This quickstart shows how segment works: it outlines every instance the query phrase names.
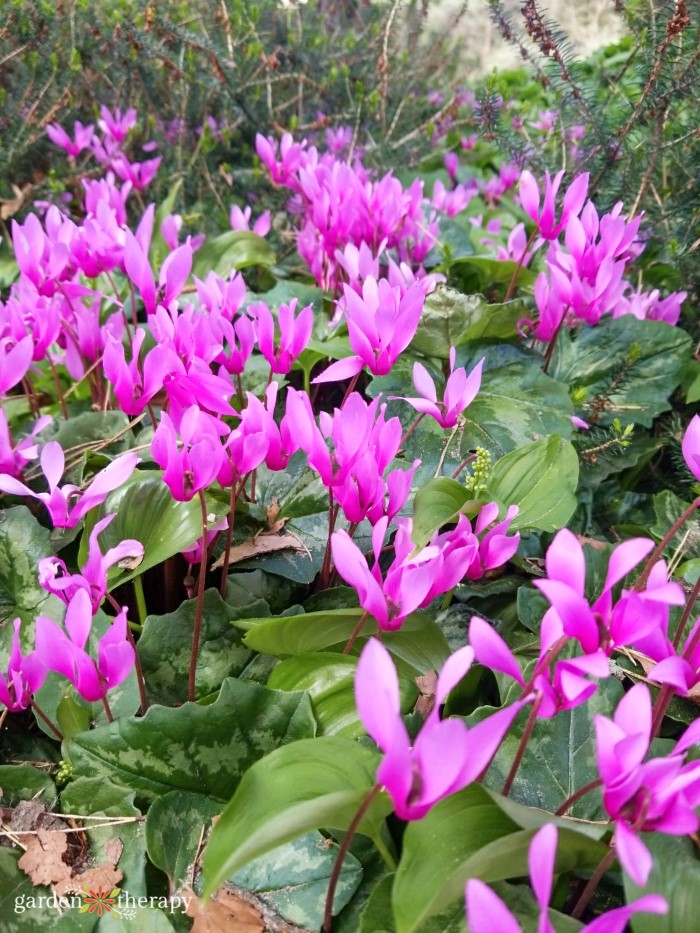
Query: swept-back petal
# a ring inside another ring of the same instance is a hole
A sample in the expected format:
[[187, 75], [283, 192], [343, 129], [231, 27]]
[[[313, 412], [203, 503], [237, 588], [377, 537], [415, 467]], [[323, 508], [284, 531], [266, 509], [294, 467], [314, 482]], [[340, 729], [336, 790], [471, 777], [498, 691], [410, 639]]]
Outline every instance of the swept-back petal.
[[398, 678], [394, 664], [388, 651], [378, 640], [371, 638], [367, 642], [359, 658], [355, 679], [355, 700], [360, 718], [367, 732], [385, 752], [389, 749], [397, 732], [406, 732], [400, 713], [400, 699]]
[[522, 933], [522, 929], [512, 914], [498, 896], [484, 883], [477, 879], [470, 879], [467, 883], [465, 891], [468, 928], [471, 933], [517, 933]]

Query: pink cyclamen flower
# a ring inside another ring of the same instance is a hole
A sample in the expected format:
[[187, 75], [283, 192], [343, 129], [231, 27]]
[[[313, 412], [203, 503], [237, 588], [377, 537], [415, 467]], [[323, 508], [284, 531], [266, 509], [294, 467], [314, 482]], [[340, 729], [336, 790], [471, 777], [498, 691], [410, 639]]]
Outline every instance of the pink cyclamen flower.
[[50, 514], [54, 527], [73, 528], [85, 515], [89, 510], [104, 501], [108, 493], [122, 485], [131, 475], [140, 459], [136, 453], [129, 452], [121, 456], [97, 473], [81, 494], [80, 489], [76, 486], [69, 483], [59, 488], [58, 484], [64, 472], [65, 459], [63, 450], [58, 442], [52, 440], [43, 447], [40, 458], [41, 468], [48, 482], [49, 493], [37, 493], [19, 481], [7, 475], [0, 475], [0, 491], [19, 496], [30, 496], [44, 503]]
[[4, 704], [10, 712], [17, 712], [25, 709], [29, 706], [32, 696], [43, 684], [47, 671], [40, 661], [36, 650], [23, 657], [20, 644], [19, 635], [21, 620], [17, 618], [13, 622], [14, 632], [6, 676], [0, 674], [0, 703]]
[[135, 191], [141, 191], [149, 185], [157, 173], [163, 157], [159, 157], [141, 162], [130, 162], [122, 154], [111, 160], [110, 164], [115, 173], [124, 181], [130, 183]]
[[163, 479], [170, 489], [174, 499], [181, 501], [190, 501], [197, 492], [206, 488], [216, 477], [223, 465], [225, 457], [220, 437], [229, 433], [229, 428], [194, 405], [184, 412], [180, 426], [181, 445], [178, 439], [178, 433], [169, 415], [163, 411], [151, 444], [151, 453], [155, 461], [164, 471]]
[[665, 563], [661, 560], [655, 564], [649, 576], [646, 589], [640, 592], [624, 590], [619, 600], [614, 603], [612, 589], [634, 569], [653, 548], [653, 540], [641, 538], [629, 539], [616, 546], [611, 555], [603, 590], [591, 606], [585, 598], [585, 559], [582, 547], [577, 537], [567, 529], [562, 529], [555, 537], [546, 554], [547, 577], [533, 583], [549, 601], [560, 619], [566, 634], [578, 639], [586, 653], [592, 653], [600, 649], [609, 654], [617, 645], [630, 644], [667, 624], [670, 605], [684, 605], [685, 599], [681, 586], [668, 580]]
[[412, 282], [405, 290], [391, 286], [387, 280], [368, 276], [362, 286], [362, 295], [357, 294], [350, 286], [343, 284], [346, 317], [350, 344], [356, 355], [337, 361], [327, 368], [322, 375], [315, 378], [313, 383], [322, 383], [349, 378], [357, 375], [366, 365], [374, 375], [386, 375], [415, 336], [425, 300], [425, 290], [419, 281]]
[[[250, 231], [250, 222], [252, 210], [248, 204], [243, 210], [237, 205], [232, 205], [230, 212], [230, 224], [232, 229], [236, 231]], [[271, 214], [269, 210], [265, 210], [253, 223], [252, 232], [259, 236], [264, 237], [269, 233], [271, 226]]]
[[[537, 933], [556, 933], [548, 917], [558, 837], [557, 827], [550, 823], [541, 828], [532, 838], [528, 855], [529, 872], [534, 895], [540, 909]], [[514, 916], [499, 897], [484, 883], [478, 879], [470, 879], [466, 885], [465, 892], [468, 930], [472, 933], [522, 933], [522, 928]], [[669, 910], [664, 898], [659, 895], [647, 895], [628, 905], [608, 911], [581, 929], [589, 933], [624, 933], [630, 919], [637, 912], [664, 914]]]
[[53, 143], [64, 150], [71, 159], [75, 159], [83, 150], [89, 148], [93, 136], [94, 128], [92, 124], [85, 126], [77, 120], [74, 124], [74, 136], [73, 140], [59, 124], [48, 124], [46, 127], [47, 134]]
[[97, 538], [117, 515], [111, 514], [96, 523], [90, 535], [88, 559], [82, 568], [82, 574], [68, 574], [65, 562], [57, 557], [48, 557], [39, 561], [38, 568], [39, 583], [43, 588], [57, 596], [68, 605], [77, 591], [81, 589], [87, 592], [91, 599], [92, 613], [96, 612], [108, 590], [107, 579], [109, 568], [125, 558], [142, 557], [144, 552], [142, 543], [133, 539], [125, 539], [102, 555]]
[[456, 350], [453, 346], [450, 350], [450, 373], [445, 386], [442, 401], [438, 401], [435, 383], [424, 366], [419, 362], [414, 363], [413, 382], [421, 398], [390, 397], [390, 400], [398, 398], [408, 402], [415, 410], [423, 414], [428, 414], [435, 419], [442, 428], [447, 429], [453, 428], [458, 422], [461, 415], [476, 397], [481, 385], [482, 370], [485, 358], [482, 358], [467, 376], [466, 370], [463, 366], [455, 370]]
[[112, 112], [104, 105], [100, 107], [101, 118], [98, 122], [98, 126], [105, 136], [111, 139], [118, 144], [121, 144], [126, 138], [130, 129], [136, 124], [137, 116], [136, 110], [132, 108], [129, 109], [122, 115], [120, 108], [117, 108]]
[[130, 675], [135, 663], [135, 653], [127, 635], [126, 607], [122, 609], [98, 643], [98, 658], [96, 662], [84, 649], [92, 627], [92, 612], [90, 598], [85, 589], [79, 589], [67, 607], [64, 625], [65, 631], [53, 620], [41, 615], [36, 618], [36, 653], [47, 669], [61, 674], [73, 683], [79, 695], [90, 702], [95, 702], [105, 697], [107, 691], [123, 682]]
[[540, 190], [534, 177], [530, 171], [524, 170], [521, 175], [519, 191], [520, 199], [524, 211], [537, 225], [541, 236], [548, 240], [554, 240], [565, 227], [570, 217], [576, 216], [580, 213], [587, 195], [589, 174], [584, 173], [577, 176], [568, 189], [564, 197], [560, 220], [556, 222], [556, 196], [564, 174], [563, 170], [557, 173], [552, 181], [549, 172], [545, 172], [545, 190], [543, 204], [540, 210]]
[[24, 378], [30, 368], [34, 352], [34, 340], [30, 334], [17, 341], [8, 335], [0, 338], [0, 396], [4, 395]]
[[695, 721], [677, 743], [673, 753], [665, 758], [655, 758], [645, 761], [652, 738], [652, 705], [648, 688], [643, 684], [637, 684], [628, 691], [618, 705], [612, 720], [600, 715], [595, 716], [596, 756], [603, 787], [603, 804], [615, 823], [615, 846], [622, 867], [637, 885], [644, 886], [653, 867], [652, 857], [636, 833], [654, 831], [672, 835], [687, 835], [697, 831], [700, 823], [696, 810], [700, 804], [700, 761], [684, 764], [685, 754], [691, 746], [700, 743], [700, 721]]
[[490, 624], [477, 616], [472, 617], [469, 627], [469, 642], [479, 663], [494, 671], [498, 671], [514, 679], [523, 689], [523, 697], [534, 696], [537, 703], [537, 717], [542, 718], [551, 718], [559, 712], [577, 707], [586, 701], [597, 690], [597, 682], [590, 677], [601, 679], [608, 677], [610, 672], [607, 656], [601, 651], [579, 657], [557, 660], [551, 657], [550, 651], [555, 645], [565, 643], [561, 621], [551, 608], [542, 619], [540, 655], [528, 682], [524, 677], [518, 661], [506, 643]]
[[39, 448], [34, 436], [52, 421], [51, 416], [41, 416], [34, 424], [29, 435], [15, 442], [11, 436], [5, 412], [0, 409], [0, 474], [6, 474], [17, 479], [21, 474], [28, 461], [35, 459], [38, 455]]
[[700, 415], [695, 415], [690, 422], [684, 434], [682, 445], [682, 453], [689, 470], [698, 481], [700, 481]]
[[313, 325], [313, 305], [306, 305], [295, 318], [295, 312], [298, 301], [295, 297], [287, 304], [281, 304], [278, 309], [277, 320], [280, 338], [276, 340], [274, 318], [268, 306], [262, 301], [248, 307], [247, 312], [255, 322], [258, 346], [260, 351], [269, 363], [274, 374], [288, 374], [297, 358], [306, 347], [311, 337]]
[[355, 683], [355, 695], [358, 712], [364, 727], [385, 754], [377, 773], [377, 782], [386, 788], [392, 799], [397, 817], [406, 820], [419, 820], [443, 798], [467, 786], [487, 767], [522, 704], [516, 704], [499, 711], [471, 729], [460, 719], [439, 720], [439, 709], [451, 691], [468, 671], [473, 661], [473, 651], [467, 647], [458, 650], [445, 663], [437, 681], [434, 706], [412, 746], [401, 715], [398, 677], [391, 656], [379, 641], [371, 638], [365, 646], [358, 662]]

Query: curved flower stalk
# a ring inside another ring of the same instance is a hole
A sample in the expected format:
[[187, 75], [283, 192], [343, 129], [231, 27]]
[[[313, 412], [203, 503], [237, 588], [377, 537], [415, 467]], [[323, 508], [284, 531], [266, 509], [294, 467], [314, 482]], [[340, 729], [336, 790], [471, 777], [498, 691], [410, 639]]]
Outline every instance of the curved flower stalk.
[[98, 537], [117, 515], [113, 513], [96, 523], [89, 537], [89, 546], [88, 559], [79, 574], [69, 574], [65, 562], [58, 557], [48, 557], [39, 561], [38, 570], [39, 583], [43, 588], [57, 596], [68, 605], [78, 590], [84, 590], [90, 597], [93, 615], [96, 612], [108, 590], [107, 579], [109, 568], [126, 558], [142, 557], [144, 553], [143, 545], [137, 540], [127, 539], [110, 549], [103, 555], [100, 550]]
[[439, 720], [439, 709], [449, 693], [467, 673], [473, 661], [473, 652], [469, 647], [458, 650], [447, 660], [439, 676], [435, 690], [435, 703], [412, 746], [401, 715], [398, 676], [389, 652], [375, 639], [369, 639], [358, 661], [355, 683], [355, 695], [358, 712], [365, 729], [385, 754], [377, 773], [377, 782], [386, 788], [392, 799], [397, 817], [406, 820], [420, 820], [440, 800], [472, 783], [489, 764], [522, 704], [517, 703], [494, 714], [471, 729], [460, 719]]
[[94, 507], [102, 503], [108, 493], [122, 485], [131, 475], [140, 459], [136, 453], [126, 452], [96, 474], [81, 494], [77, 486], [70, 484], [59, 487], [59, 483], [64, 471], [65, 459], [63, 450], [58, 442], [52, 440], [43, 447], [40, 458], [40, 464], [49, 486], [49, 493], [36, 493], [24, 484], [7, 475], [0, 475], [0, 490], [9, 494], [22, 496], [27, 495], [37, 499], [45, 505], [49, 512], [54, 527], [72, 528]]
[[[547, 824], [533, 836], [529, 849], [528, 860], [531, 884], [540, 912], [537, 929], [538, 933], [555, 933], [555, 929], [548, 917], [548, 909], [552, 891], [552, 885], [558, 837], [558, 832], [555, 824]], [[466, 883], [465, 894], [468, 930], [473, 933], [522, 933], [522, 928], [505, 904], [487, 885], [478, 879], [471, 879]], [[664, 914], [668, 912], [668, 905], [663, 897], [654, 894], [645, 896], [625, 906], [607, 912], [582, 928], [587, 933], [624, 933], [631, 917], [638, 912]]]

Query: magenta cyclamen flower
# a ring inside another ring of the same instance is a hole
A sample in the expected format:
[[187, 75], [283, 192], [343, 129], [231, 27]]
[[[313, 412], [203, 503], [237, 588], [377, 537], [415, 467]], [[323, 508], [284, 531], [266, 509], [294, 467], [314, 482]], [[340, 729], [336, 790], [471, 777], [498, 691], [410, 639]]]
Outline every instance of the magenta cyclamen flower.
[[183, 414], [180, 426], [181, 444], [174, 425], [168, 414], [163, 412], [151, 444], [151, 452], [154, 460], [164, 471], [163, 479], [170, 489], [174, 499], [181, 501], [190, 501], [197, 492], [207, 487], [216, 477], [223, 464], [225, 457], [220, 437], [229, 433], [229, 427], [193, 405]]
[[38, 444], [33, 437], [51, 422], [51, 416], [43, 416], [36, 421], [32, 427], [30, 434], [14, 443], [11, 436], [5, 413], [0, 408], [0, 474], [7, 474], [12, 477], [18, 478], [21, 474], [28, 461], [35, 459], [38, 455]]
[[35, 651], [23, 657], [20, 645], [19, 635], [21, 620], [17, 618], [13, 622], [14, 632], [6, 676], [0, 675], [0, 703], [4, 704], [11, 712], [17, 712], [27, 708], [30, 703], [31, 697], [43, 684], [47, 672]]
[[[558, 835], [556, 826], [550, 823], [541, 828], [533, 837], [529, 849], [528, 860], [532, 889], [540, 909], [537, 933], [556, 933], [548, 917], [548, 909], [551, 896]], [[505, 904], [488, 886], [478, 879], [469, 879], [465, 890], [468, 930], [472, 933], [522, 933], [522, 928]], [[659, 895], [647, 895], [628, 905], [607, 912], [581, 929], [587, 933], [624, 933], [630, 919], [637, 912], [664, 914], [669, 910], [664, 898]]]
[[350, 344], [356, 355], [337, 361], [327, 368], [322, 375], [314, 379], [313, 383], [322, 383], [349, 378], [357, 375], [366, 365], [374, 375], [386, 375], [412, 340], [416, 332], [425, 300], [425, 289], [418, 281], [411, 283], [405, 290], [398, 287], [392, 287], [386, 279], [379, 279], [369, 276], [363, 283], [361, 297], [349, 285], [343, 285], [346, 317]]
[[114, 140], [117, 144], [121, 144], [126, 138], [130, 129], [136, 124], [137, 116], [136, 110], [132, 108], [129, 109], [122, 115], [120, 108], [116, 108], [113, 112], [103, 105], [100, 109], [101, 117], [98, 121], [98, 126], [105, 136]]
[[39, 561], [38, 570], [39, 583], [45, 589], [62, 599], [68, 605], [77, 591], [81, 589], [86, 591], [90, 597], [93, 614], [97, 611], [107, 591], [107, 577], [109, 568], [125, 558], [143, 556], [144, 550], [142, 543], [133, 539], [125, 539], [102, 555], [99, 547], [98, 536], [112, 521], [116, 516], [112, 514], [96, 523], [90, 535], [88, 558], [82, 569], [82, 574], [69, 574], [64, 561], [56, 557], [48, 557]]
[[57, 623], [45, 616], [38, 616], [36, 620], [36, 653], [47, 669], [61, 674], [72, 682], [80, 696], [92, 703], [103, 698], [109, 689], [119, 685], [127, 678], [134, 666], [135, 652], [127, 637], [126, 607], [122, 609], [98, 643], [98, 658], [97, 662], [84, 650], [92, 627], [92, 610], [89, 594], [81, 588], [72, 598], [66, 611], [64, 631]]
[[540, 190], [534, 177], [530, 171], [523, 170], [520, 180], [519, 194], [522, 206], [528, 216], [537, 224], [539, 233], [545, 240], [555, 240], [567, 224], [570, 217], [579, 215], [587, 195], [589, 175], [585, 172], [575, 178], [564, 196], [560, 221], [556, 222], [556, 196], [564, 174], [563, 170], [557, 173], [552, 181], [549, 172], [545, 172], [545, 189], [543, 205], [540, 210]]
[[37, 499], [44, 503], [50, 514], [54, 527], [73, 528], [89, 510], [102, 502], [108, 493], [122, 485], [132, 473], [140, 459], [136, 453], [129, 452], [121, 456], [97, 473], [82, 493], [77, 486], [67, 484], [59, 488], [58, 484], [64, 472], [65, 460], [64, 453], [59, 443], [54, 441], [45, 444], [40, 457], [41, 468], [49, 484], [49, 493], [36, 493], [24, 484], [7, 475], [0, 475], [0, 490], [9, 494], [22, 496], [27, 495]]
[[289, 304], [281, 304], [278, 309], [277, 318], [279, 329], [279, 340], [276, 341], [274, 318], [268, 306], [263, 301], [249, 306], [247, 312], [256, 323], [257, 340], [260, 351], [269, 363], [274, 374], [289, 374], [294, 362], [306, 347], [310, 339], [313, 326], [313, 312], [312, 305], [306, 305], [295, 318], [297, 299], [292, 299]]
[[683, 438], [682, 445], [682, 451], [686, 464], [696, 480], [700, 481], [700, 415], [695, 415], [688, 425]]
[[453, 428], [464, 411], [475, 398], [481, 386], [482, 369], [485, 358], [481, 359], [468, 376], [464, 367], [455, 369], [456, 350], [453, 346], [450, 350], [450, 373], [445, 386], [442, 402], [438, 400], [434, 381], [425, 368], [420, 362], [415, 362], [413, 372], [413, 382], [422, 398], [410, 398], [398, 397], [407, 402], [418, 412], [431, 415], [443, 429]]
[[31, 364], [34, 351], [34, 342], [30, 334], [17, 341], [10, 336], [0, 336], [0, 396], [2, 396], [21, 381], [25, 376]]
[[[251, 230], [250, 223], [252, 208], [248, 205], [243, 210], [237, 205], [232, 205], [230, 212], [230, 224], [233, 230], [240, 231], [247, 231]], [[269, 233], [271, 226], [271, 214], [269, 210], [265, 210], [253, 223], [252, 232], [259, 236], [264, 237]]]
[[48, 124], [46, 127], [47, 134], [53, 143], [64, 150], [71, 159], [75, 159], [83, 150], [89, 148], [94, 132], [94, 125], [92, 124], [85, 126], [77, 120], [74, 124], [74, 137], [72, 140], [60, 124]]
[[624, 591], [617, 603], [613, 601], [613, 587], [635, 568], [654, 547], [650, 539], [636, 538], [625, 541], [615, 547], [611, 555], [602, 593], [590, 607], [585, 597], [585, 559], [582, 547], [576, 536], [567, 529], [562, 529], [555, 537], [546, 554], [547, 577], [534, 583], [549, 601], [561, 620], [565, 634], [578, 639], [586, 653], [593, 653], [599, 648], [608, 654], [618, 645], [631, 644], [658, 628], [666, 628], [670, 605], [684, 605], [685, 599], [682, 589], [678, 584], [669, 581], [664, 561], [657, 562], [651, 570], [645, 591]]
[[607, 656], [601, 651], [578, 657], [555, 661], [550, 657], [550, 649], [562, 642], [563, 632], [561, 621], [554, 610], [550, 609], [542, 620], [540, 654], [529, 681], [525, 680], [518, 661], [506, 643], [490, 624], [476, 616], [472, 617], [469, 627], [469, 641], [474, 650], [477, 661], [488, 669], [501, 672], [514, 679], [523, 689], [523, 697], [534, 696], [537, 703], [537, 714], [539, 718], [550, 718], [560, 711], [574, 708], [585, 702], [597, 689], [597, 682], [588, 678], [607, 678], [610, 672]]
[[373, 616], [381, 629], [391, 631], [399, 628], [405, 618], [435, 596], [452, 588], [462, 576], [476, 549], [475, 541], [462, 561], [456, 580], [443, 578], [439, 547], [424, 548], [412, 561], [407, 558], [413, 548], [409, 533], [398, 536], [395, 545], [396, 556], [384, 579], [378, 563], [389, 519], [383, 516], [375, 525], [372, 534], [374, 561], [372, 571], [368, 566], [363, 553], [344, 530], [331, 535], [332, 554], [336, 568], [343, 579], [357, 590], [361, 607]]
[[644, 761], [652, 738], [652, 707], [649, 691], [643, 683], [631, 688], [619, 703], [612, 720], [600, 715], [595, 718], [597, 763], [603, 785], [603, 802], [615, 825], [615, 845], [620, 862], [627, 873], [637, 885], [644, 886], [652, 869], [652, 857], [637, 835], [641, 832], [655, 831], [671, 835], [687, 835], [698, 830], [700, 823], [696, 810], [700, 803], [700, 761], [684, 764], [685, 754], [691, 746], [700, 743], [700, 721], [695, 721], [677, 743], [673, 755]]
[[443, 798], [467, 786], [487, 767], [522, 704], [516, 704], [499, 711], [469, 730], [461, 719], [439, 720], [439, 709], [452, 689], [468, 671], [473, 661], [473, 651], [468, 647], [458, 650], [447, 660], [437, 681], [434, 706], [412, 746], [401, 715], [398, 676], [389, 652], [375, 639], [369, 639], [358, 661], [355, 683], [355, 697], [359, 716], [366, 730], [385, 754], [377, 773], [377, 782], [386, 788], [392, 799], [397, 816], [405, 820], [419, 820]]

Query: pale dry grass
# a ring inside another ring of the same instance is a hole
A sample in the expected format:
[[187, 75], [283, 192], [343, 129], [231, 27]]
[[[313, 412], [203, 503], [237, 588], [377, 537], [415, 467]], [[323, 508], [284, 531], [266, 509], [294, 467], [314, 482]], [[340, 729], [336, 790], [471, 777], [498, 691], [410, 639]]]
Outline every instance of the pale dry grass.
[[[503, 41], [496, 26], [489, 17], [487, 0], [429, 0], [426, 35], [429, 31], [454, 30], [461, 38], [461, 55], [466, 77], [476, 77], [498, 69], [517, 66], [521, 60], [518, 50]], [[557, 22], [568, 36], [572, 47], [578, 55], [585, 57], [596, 49], [619, 39], [624, 31], [622, 18], [615, 13], [613, 0], [549, 0], [540, 7], [547, 17]], [[520, 12], [521, 0], [505, 0], [505, 7], [512, 12], [511, 21], [519, 27], [522, 22]]]

